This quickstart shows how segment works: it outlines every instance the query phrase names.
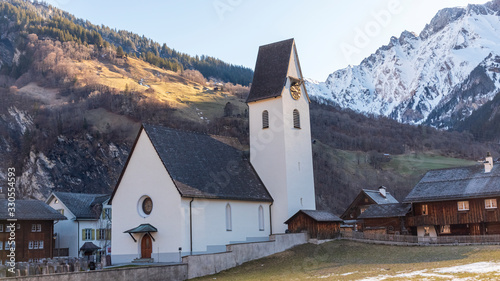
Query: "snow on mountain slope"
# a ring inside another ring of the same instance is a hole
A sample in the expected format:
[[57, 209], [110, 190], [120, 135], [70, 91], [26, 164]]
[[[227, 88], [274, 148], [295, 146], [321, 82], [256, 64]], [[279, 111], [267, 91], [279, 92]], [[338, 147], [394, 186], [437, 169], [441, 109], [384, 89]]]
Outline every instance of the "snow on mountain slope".
[[[401, 122], [416, 124], [427, 122], [428, 117], [434, 112], [431, 126], [446, 127], [451, 125], [442, 120], [446, 116], [450, 117], [454, 110], [465, 110], [469, 114], [479, 106], [492, 99], [500, 89], [500, 73], [498, 73], [498, 62], [495, 58], [500, 55], [500, 0], [496, 0], [482, 5], [469, 5], [463, 8], [449, 8], [440, 10], [419, 36], [405, 30], [399, 38], [392, 37], [388, 45], [381, 47], [373, 54], [363, 60], [360, 65], [339, 70], [331, 74], [326, 81], [321, 83], [311, 80], [306, 81], [307, 90], [312, 96], [332, 101], [342, 107], [366, 113], [388, 116]], [[480, 67], [495, 86], [488, 92], [474, 92], [473, 102], [458, 103], [451, 109], [444, 104], [460, 96], [459, 91], [475, 69]], [[435, 113], [437, 109], [441, 110], [444, 116]], [[459, 118], [464, 118], [469, 115], [465, 114]], [[446, 112], [442, 111], [446, 106]]]

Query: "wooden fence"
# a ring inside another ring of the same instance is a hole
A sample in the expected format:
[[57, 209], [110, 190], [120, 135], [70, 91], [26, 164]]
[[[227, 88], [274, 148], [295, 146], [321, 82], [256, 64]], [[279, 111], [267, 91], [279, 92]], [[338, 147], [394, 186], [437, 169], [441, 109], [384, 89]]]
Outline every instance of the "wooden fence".
[[459, 236], [440, 236], [436, 237], [424, 236], [402, 235], [380, 234], [375, 233], [353, 232], [342, 233], [343, 238], [351, 239], [370, 240], [375, 241], [394, 242], [412, 244], [434, 244], [438, 245], [455, 244], [500, 244], [500, 235], [481, 235]]

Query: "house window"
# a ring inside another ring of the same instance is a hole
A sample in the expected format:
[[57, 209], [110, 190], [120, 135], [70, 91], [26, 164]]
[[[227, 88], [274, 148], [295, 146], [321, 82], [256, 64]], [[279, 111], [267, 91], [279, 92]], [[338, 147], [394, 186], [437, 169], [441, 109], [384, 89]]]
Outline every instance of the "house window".
[[95, 240], [95, 229], [82, 229], [82, 240]]
[[4, 227], [3, 224], [0, 224], [0, 232], [3, 232], [4, 231]]
[[485, 202], [485, 208], [488, 209], [496, 209], [497, 207], [497, 200], [495, 199], [486, 199]]
[[44, 247], [44, 242], [45, 241], [41, 240], [37, 242], [40, 242], [38, 243], [39, 245], [39, 249], [43, 249]]
[[264, 211], [262, 205], [260, 205], [258, 209], [259, 223], [259, 231], [264, 231]]
[[269, 128], [269, 114], [267, 110], [264, 110], [262, 113], [262, 125], [263, 129], [268, 128]]
[[41, 232], [41, 224], [32, 224], [32, 230], [30, 231], [35, 232]]
[[11, 246], [15, 249], [15, 240], [14, 242], [13, 240], [9, 246], [9, 241], [5, 241], [5, 245], [4, 249], [6, 250], [10, 250]]
[[296, 128], [300, 129], [300, 115], [298, 110], [296, 109], [294, 109], [293, 112], [293, 120], [294, 128]]
[[33, 249], [38, 249], [39, 247], [39, 241], [33, 241]]
[[429, 226], [425, 226], [424, 229], [424, 236], [430, 236], [430, 227]]
[[105, 208], [104, 210], [103, 208], [102, 219], [106, 219], [111, 220], [111, 208]]
[[97, 231], [97, 235], [96, 240], [110, 240], [110, 229], [98, 229]]
[[442, 225], [440, 229], [440, 232], [443, 234], [447, 234], [451, 233], [451, 230], [450, 225]]
[[229, 203], [226, 206], [226, 230], [228, 231], [232, 231], [232, 222], [231, 207]]
[[366, 211], [367, 207], [361, 207], [360, 210], [360, 214], [364, 213]]
[[3, 250], [3, 244], [0, 240], [0, 250]]
[[421, 210], [421, 215], [428, 215], [428, 206], [427, 204], [423, 204]]
[[29, 241], [28, 248], [29, 249], [33, 249], [33, 241]]
[[467, 201], [458, 201], [458, 210], [460, 211], [464, 211], [469, 210], [469, 202]]

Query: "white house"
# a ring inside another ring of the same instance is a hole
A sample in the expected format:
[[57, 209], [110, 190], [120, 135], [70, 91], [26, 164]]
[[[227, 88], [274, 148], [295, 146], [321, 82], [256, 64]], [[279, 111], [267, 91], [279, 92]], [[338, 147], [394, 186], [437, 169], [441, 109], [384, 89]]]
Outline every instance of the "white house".
[[242, 242], [268, 240], [271, 233], [284, 233], [286, 229], [285, 221], [300, 209], [315, 209], [309, 113], [309, 100], [303, 84], [294, 39], [260, 47], [252, 88], [247, 101], [250, 109], [250, 127], [251, 145], [249, 162], [237, 139], [182, 131], [151, 125], [142, 125], [132, 150], [110, 200], [114, 216], [112, 227], [112, 260], [114, 264], [140, 259], [149, 261], [170, 262], [179, 261], [180, 255], [224, 251], [226, 244]]
[[54, 255], [58, 256], [58, 249], [60, 249], [59, 255], [67, 255], [71, 257], [77, 257], [81, 256], [80, 249], [85, 242], [91, 242], [102, 249], [98, 252], [98, 257], [111, 253], [111, 206], [107, 204], [111, 195], [101, 194], [88, 194], [61, 192], [53, 192], [46, 201], [47, 204], [65, 216], [68, 220], [60, 221], [54, 225], [55, 242], [54, 243], [55, 248]]

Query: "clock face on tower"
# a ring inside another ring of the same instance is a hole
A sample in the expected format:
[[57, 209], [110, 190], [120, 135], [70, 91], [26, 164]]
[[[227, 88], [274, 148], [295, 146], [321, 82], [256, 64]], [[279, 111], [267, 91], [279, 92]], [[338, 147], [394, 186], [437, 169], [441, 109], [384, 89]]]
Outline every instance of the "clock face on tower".
[[291, 83], [290, 90], [291, 95], [294, 100], [298, 100], [300, 98], [301, 94], [301, 87], [302, 81], [295, 79], [291, 79]]

